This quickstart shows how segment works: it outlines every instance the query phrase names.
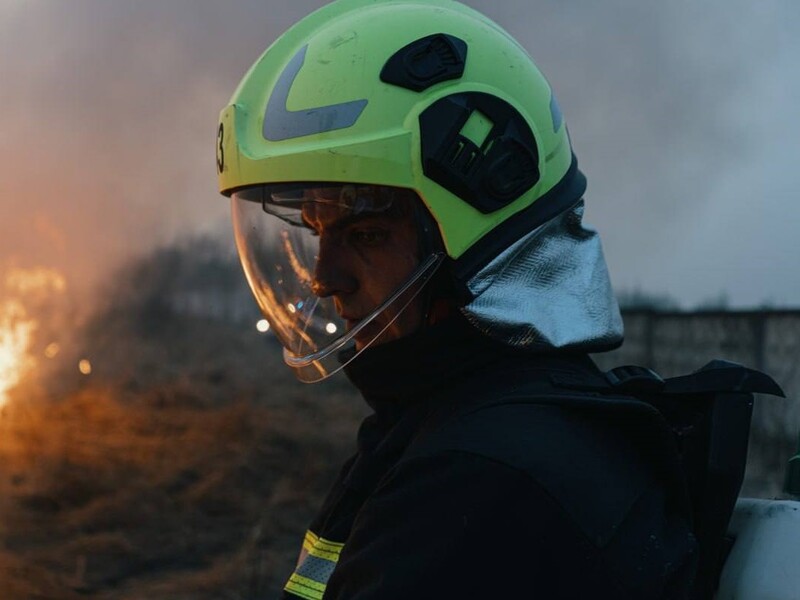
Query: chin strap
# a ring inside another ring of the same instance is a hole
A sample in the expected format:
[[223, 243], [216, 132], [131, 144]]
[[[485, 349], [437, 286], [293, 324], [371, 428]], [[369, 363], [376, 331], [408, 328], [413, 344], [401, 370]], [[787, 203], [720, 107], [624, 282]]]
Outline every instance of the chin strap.
[[422, 293], [424, 297], [422, 327], [430, 326], [443, 320], [452, 314], [457, 305], [453, 291], [453, 284], [451, 271], [447, 264], [450, 260], [446, 255], [446, 251], [435, 220], [426, 209], [423, 201], [418, 196], [413, 204], [415, 217], [419, 225], [418, 246], [418, 251], [420, 259], [435, 253], [441, 253], [445, 255], [445, 264], [441, 265], [438, 271], [426, 285], [426, 289]]

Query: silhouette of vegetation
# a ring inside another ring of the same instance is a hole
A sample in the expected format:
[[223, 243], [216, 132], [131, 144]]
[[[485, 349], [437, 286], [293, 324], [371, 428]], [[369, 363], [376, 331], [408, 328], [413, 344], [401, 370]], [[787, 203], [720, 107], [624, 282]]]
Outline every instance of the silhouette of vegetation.
[[[75, 338], [76, 349], [63, 353], [64, 365], [43, 387], [19, 387], [0, 418], [0, 598], [6, 600], [34, 598], [175, 599], [275, 597], [291, 571], [306, 527], [342, 462], [351, 451], [355, 430], [367, 409], [344, 379], [311, 387], [300, 384], [283, 364], [276, 341], [256, 331], [251, 322], [196, 315], [171, 300], [188, 290], [207, 292], [206, 301], [219, 302], [218, 290], [241, 289], [239, 266], [207, 240], [195, 240], [156, 252], [127, 266], [116, 277], [100, 309]], [[78, 355], [92, 355], [92, 375], [83, 376], [73, 368]]]

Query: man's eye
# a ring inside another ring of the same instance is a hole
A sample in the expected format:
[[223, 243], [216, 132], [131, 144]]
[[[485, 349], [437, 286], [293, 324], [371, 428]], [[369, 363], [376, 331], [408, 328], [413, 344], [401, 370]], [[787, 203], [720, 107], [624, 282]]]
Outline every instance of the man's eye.
[[371, 229], [358, 229], [350, 231], [350, 238], [353, 243], [363, 246], [375, 246], [384, 242], [388, 236], [387, 230], [370, 228]]

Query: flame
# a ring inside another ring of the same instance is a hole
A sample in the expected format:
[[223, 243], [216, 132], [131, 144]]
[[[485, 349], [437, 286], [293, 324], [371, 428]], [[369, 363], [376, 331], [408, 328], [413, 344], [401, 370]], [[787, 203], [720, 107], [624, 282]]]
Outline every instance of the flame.
[[29, 269], [13, 268], [9, 269], [5, 277], [5, 285], [6, 289], [19, 294], [23, 294], [57, 292], [64, 292], [66, 289], [66, 281], [63, 275], [52, 269], [41, 267]]
[[26, 300], [36, 302], [55, 293], [63, 293], [66, 289], [66, 282], [63, 276], [56, 271], [42, 267], [27, 269], [13, 267], [7, 270], [3, 278], [0, 299], [0, 407], [7, 402], [9, 392], [35, 365], [37, 361], [29, 354], [38, 323], [26, 307]]
[[0, 406], [6, 403], [8, 391], [17, 384], [23, 376], [34, 364], [34, 359], [28, 355], [28, 351], [36, 323], [29, 318], [21, 302], [13, 299], [1, 301], [0, 306]]

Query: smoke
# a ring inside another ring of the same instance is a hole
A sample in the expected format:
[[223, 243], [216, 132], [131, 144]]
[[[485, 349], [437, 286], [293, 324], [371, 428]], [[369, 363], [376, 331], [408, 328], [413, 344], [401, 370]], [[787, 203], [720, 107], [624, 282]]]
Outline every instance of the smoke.
[[[289, 24], [275, 18], [268, 4], [242, 1], [231, 7], [209, 2], [132, 3], [80, 0], [68, 3], [45, 1], [6, 6], [0, 26], [0, 106], [0, 154], [5, 166], [0, 188], [4, 215], [0, 227], [0, 257], [14, 257], [17, 262], [50, 265], [63, 270], [80, 288], [96, 282], [127, 257], [170, 241], [176, 234], [222, 228], [227, 220], [227, 203], [215, 193], [214, 144], [217, 115], [246, 67]], [[299, 2], [298, 13], [314, 8]]]
[[581, 165], [589, 176], [587, 216], [600, 230], [617, 287], [669, 294], [688, 305], [725, 293], [732, 305], [800, 304], [800, 278], [794, 265], [800, 246], [794, 233], [800, 221], [797, 162], [800, 121], [793, 99], [800, 97], [800, 77], [796, 68], [800, 45], [794, 29], [800, 15], [800, 6], [787, 0], [656, 3], [616, 0], [600, 3], [580, 1], [539, 3], [534, 12], [521, 1], [498, 3], [486, 9], [520, 38], [546, 72], [557, 91]]
[[[800, 15], [800, 6], [790, 0], [710, 0], [704, 3], [615, 0], [604, 2], [543, 0], [539, 2], [471, 0], [470, 4], [500, 22], [529, 50], [555, 87], [581, 164], [589, 176], [588, 217], [601, 231], [616, 286], [671, 294], [687, 304], [726, 292], [733, 305], [758, 303], [799, 304], [800, 281], [793, 263], [800, 247], [793, 232], [800, 220], [797, 161], [800, 124], [795, 107], [800, 85], [794, 64], [800, 56], [800, 41], [791, 29]], [[317, 0], [283, 3], [249, 0], [232, 3], [192, 0], [139, 3], [104, 0], [6, 0], [0, 3], [0, 153], [4, 174], [0, 182], [0, 261], [46, 265], [63, 271], [78, 288], [94, 285], [130, 256], [167, 243], [179, 235], [228, 230], [228, 204], [215, 193], [214, 150], [216, 116], [251, 63], [289, 25], [324, 2]]]

